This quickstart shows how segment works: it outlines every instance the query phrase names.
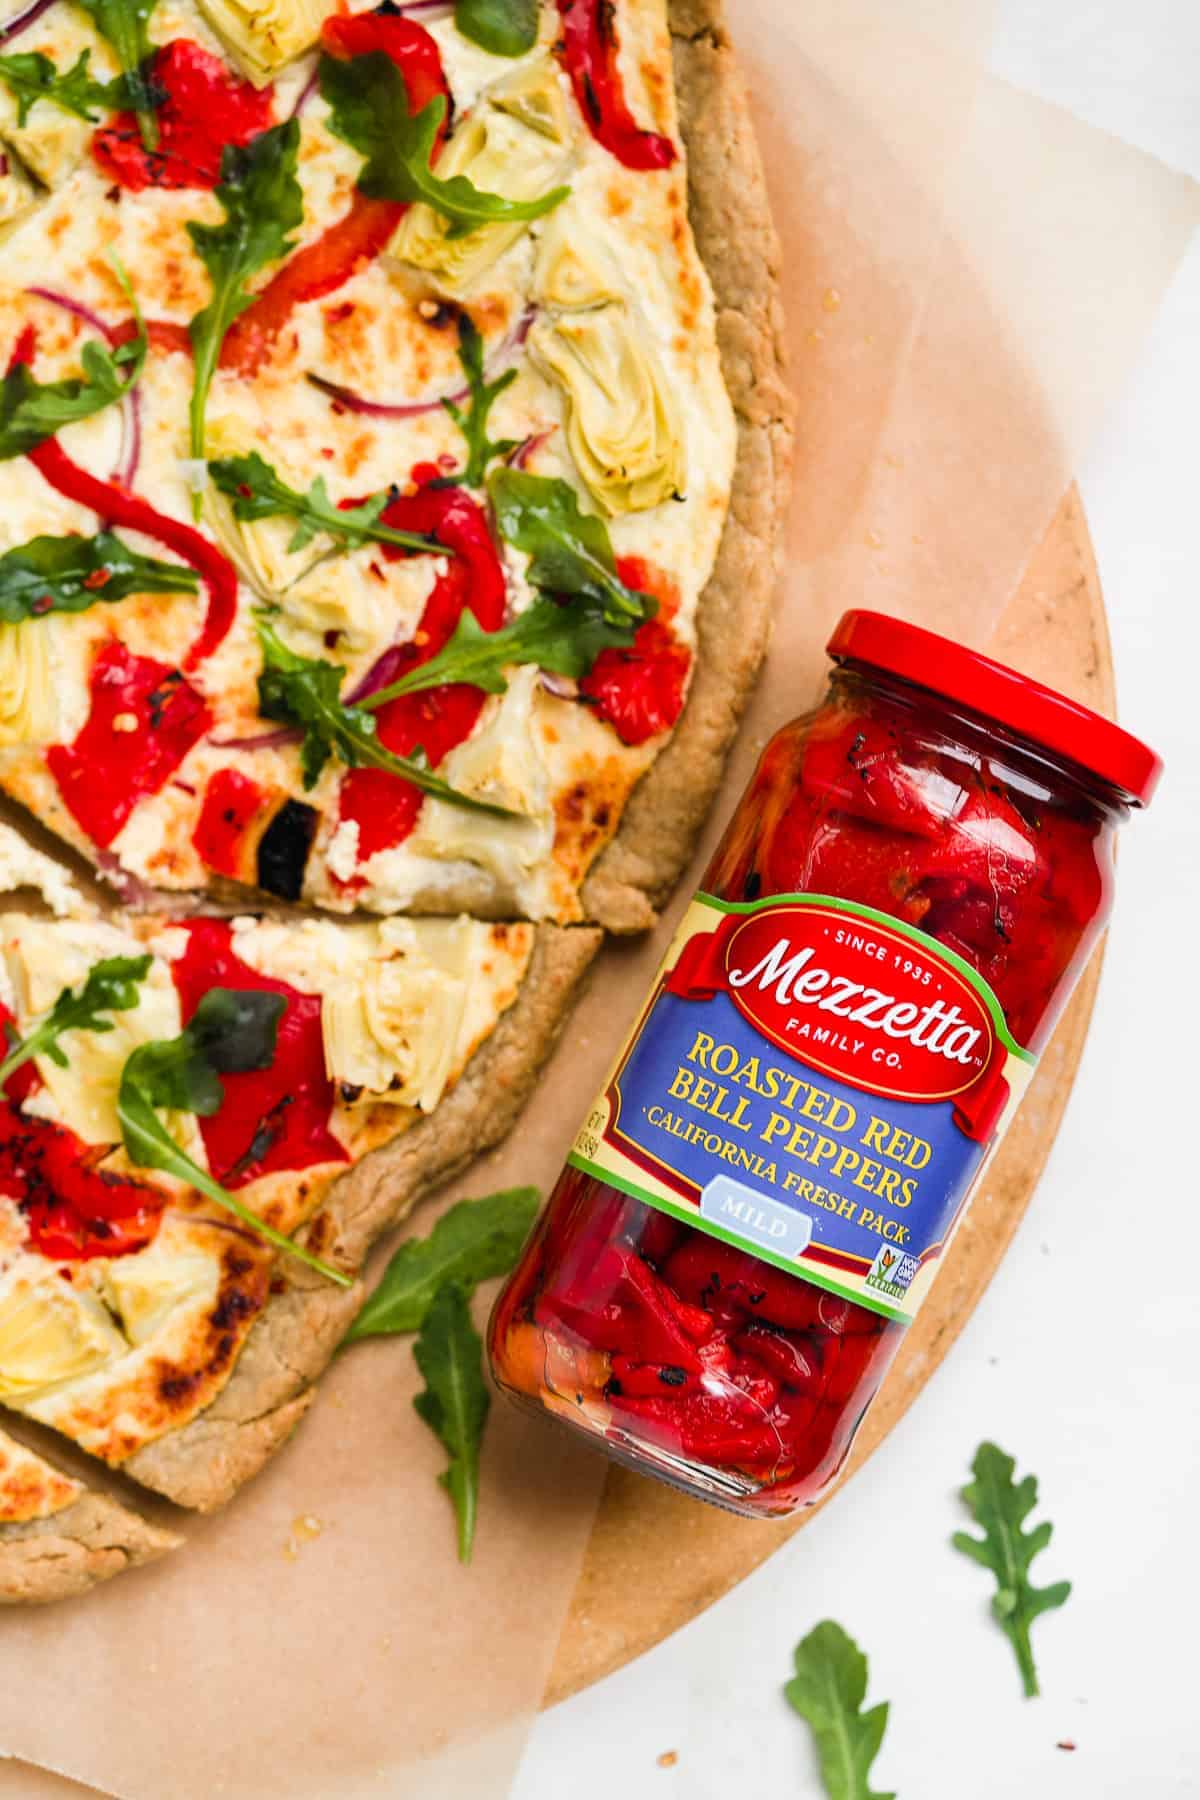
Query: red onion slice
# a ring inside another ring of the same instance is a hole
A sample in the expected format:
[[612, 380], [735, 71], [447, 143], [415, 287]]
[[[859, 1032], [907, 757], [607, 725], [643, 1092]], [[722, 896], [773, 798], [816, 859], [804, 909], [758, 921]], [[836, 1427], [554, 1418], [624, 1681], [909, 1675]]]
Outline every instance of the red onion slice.
[[529, 461], [536, 452], [548, 442], [558, 429], [557, 425], [552, 425], [542, 431], [532, 434], [520, 442], [509, 454], [506, 460], [509, 466], [519, 469], [525, 469]]
[[214, 747], [225, 749], [246, 750], [280, 747], [301, 742], [305, 733], [299, 728], [284, 727], [269, 732], [246, 736], [222, 739], [211, 735], [205, 740]]
[[289, 114], [289, 118], [298, 117], [319, 88], [319, 70], [315, 67], [298, 94]]
[[[110, 478], [113, 483], [131, 490], [139, 467], [142, 441], [142, 420], [141, 397], [136, 382], [123, 398], [121, 416], [121, 438], [117, 463]], [[25, 290], [30, 295], [57, 306], [89, 326], [112, 344], [116, 341], [116, 331], [93, 310], [72, 296], [41, 286], [31, 286]]]
[[6, 44], [12, 41], [22, 33], [47, 11], [54, 0], [35, 0], [33, 4], [22, 13], [4, 23], [0, 28], [0, 44]]
[[146, 907], [158, 898], [154, 889], [148, 885], [139, 877], [124, 868], [116, 854], [110, 850], [96, 849], [94, 853], [97, 866], [123, 903], [133, 907]]
[[398, 679], [411, 663], [411, 651], [408, 645], [392, 645], [383, 651], [350, 692], [343, 697], [343, 703], [349, 705], [356, 704]]
[[[368, 416], [402, 419], [415, 417], [439, 411], [447, 402], [460, 406], [469, 396], [469, 388], [461, 386], [452, 392], [416, 401], [395, 403], [370, 400], [351, 389], [313, 373], [307, 373], [308, 382], [350, 412]], [[491, 379], [525, 342], [536, 316], [537, 307], [530, 305], [522, 313], [511, 331], [486, 361], [484, 371], [485, 379]]]

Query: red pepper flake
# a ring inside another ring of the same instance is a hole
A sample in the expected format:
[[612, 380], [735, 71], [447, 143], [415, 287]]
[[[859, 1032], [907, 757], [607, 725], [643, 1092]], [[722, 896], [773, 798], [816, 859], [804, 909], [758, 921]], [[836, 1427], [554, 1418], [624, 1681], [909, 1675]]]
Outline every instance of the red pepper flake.
[[1076, 1742], [1072, 1740], [1061, 1740], [1056, 1743], [1056, 1748], [1065, 1752], [1074, 1752], [1077, 1748]]
[[83, 586], [90, 590], [95, 591], [103, 588], [111, 580], [111, 571], [107, 569], [97, 569], [84, 578]]
[[273, 123], [273, 89], [259, 89], [233, 75], [219, 58], [193, 41], [178, 38], [155, 52], [148, 69], [159, 131], [158, 147], [146, 150], [134, 112], [123, 112], [93, 136], [92, 154], [100, 170], [128, 190], [214, 188], [219, 180], [224, 145], [243, 146]]

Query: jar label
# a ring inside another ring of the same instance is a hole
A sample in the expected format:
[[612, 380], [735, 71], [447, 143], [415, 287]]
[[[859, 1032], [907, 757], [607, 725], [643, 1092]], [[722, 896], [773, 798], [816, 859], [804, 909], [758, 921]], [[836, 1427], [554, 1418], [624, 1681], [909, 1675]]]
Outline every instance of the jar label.
[[788, 894], [737, 904], [700, 893], [690, 905], [660, 968], [655, 986], [569, 1156], [572, 1165], [704, 1231], [896, 1321], [910, 1322], [924, 1299], [986, 1156], [1005, 1128], [1032, 1074], [1035, 1058], [1011, 1039], [996, 994], [963, 959], [912, 927], [862, 905], [819, 894]]

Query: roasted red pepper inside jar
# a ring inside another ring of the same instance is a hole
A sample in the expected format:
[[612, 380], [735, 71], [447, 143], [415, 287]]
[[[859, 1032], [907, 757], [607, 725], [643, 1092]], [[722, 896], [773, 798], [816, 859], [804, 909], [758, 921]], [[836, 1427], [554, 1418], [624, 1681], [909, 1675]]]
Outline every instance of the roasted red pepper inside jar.
[[[987, 660], [883, 620], [902, 672], [937, 667], [936, 648], [944, 644], [952, 701], [849, 654], [817, 711], [781, 729], [768, 745], [703, 882], [703, 892], [730, 902], [756, 902], [772, 894], [823, 895], [854, 902], [918, 930], [967, 962], [994, 990], [1018, 1045], [1040, 1050], [1095, 942], [1109, 909], [1114, 831], [1129, 806], [1147, 800], [1158, 774], [1157, 758], [1106, 722], [1084, 712], [1076, 740], [1053, 711], [1068, 704], [1034, 685], [1033, 719], [1050, 737], [1032, 742], [964, 708], [968, 675], [984, 696], [1011, 704], [989, 680]], [[603, 1440], [616, 1457], [745, 1513], [784, 1514], [817, 1499], [835, 1475], [904, 1335], [905, 1326], [677, 1219], [569, 1166], [493, 1314], [489, 1346], [500, 1385]], [[844, 619], [831, 648], [856, 644], [850, 623], [880, 617], [861, 613]], [[1110, 779], [1064, 760], [1075, 741]]]

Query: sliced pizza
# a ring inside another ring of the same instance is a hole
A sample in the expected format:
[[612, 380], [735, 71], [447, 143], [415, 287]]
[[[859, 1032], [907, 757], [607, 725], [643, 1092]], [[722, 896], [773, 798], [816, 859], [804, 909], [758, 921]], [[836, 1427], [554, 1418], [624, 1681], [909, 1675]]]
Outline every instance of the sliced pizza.
[[[0, 59], [0, 136], [36, 198], [12, 207], [0, 304], [0, 456], [7, 459], [0, 562], [0, 785], [104, 869], [160, 889], [230, 892], [229, 883], [326, 908], [645, 924], [649, 910], [584, 885], [679, 722], [696, 670], [705, 603], [739, 620], [739, 645], [717, 668], [724, 717], [700, 717], [691, 755], [694, 829], [761, 648], [777, 521], [779, 469], [770, 472], [761, 534], [734, 523], [741, 594], [707, 594], [748, 443], [723, 381], [713, 290], [689, 223], [687, 175], [664, 0], [543, 0], [523, 41], [485, 50], [447, 16], [161, 0], [146, 12], [144, 77], [132, 80], [86, 10], [56, 0]], [[778, 370], [776, 320], [766, 315], [725, 356], [732, 386]], [[640, 889], [662, 890], [687, 846], [662, 848]], [[754, 232], [764, 213], [752, 188], [745, 219]]]
[[177, 1534], [155, 1526], [111, 1497], [90, 1490], [82, 1481], [61, 1472], [30, 1448], [0, 1430], [0, 1605], [46, 1603], [78, 1595], [115, 1575], [165, 1554], [184, 1542]]
[[[0, 914], [0, 1001], [10, 1045], [0, 1082], [0, 1401], [116, 1466], [205, 1413], [227, 1385], [255, 1325], [301, 1269], [332, 1299], [353, 1306], [352, 1277], [368, 1241], [343, 1219], [345, 1185], [357, 1210], [369, 1192], [374, 1230], [397, 1218], [416, 1196], [419, 1182], [395, 1175], [405, 1164], [432, 1176], [464, 1153], [443, 1112], [465, 1081], [472, 1098], [458, 1118], [484, 1143], [507, 1129], [513, 1102], [546, 1051], [576, 978], [595, 948], [595, 933], [466, 919], [294, 920], [141, 917], [129, 925]], [[514, 1081], [489, 1043], [510, 1015], [526, 1065]]]

